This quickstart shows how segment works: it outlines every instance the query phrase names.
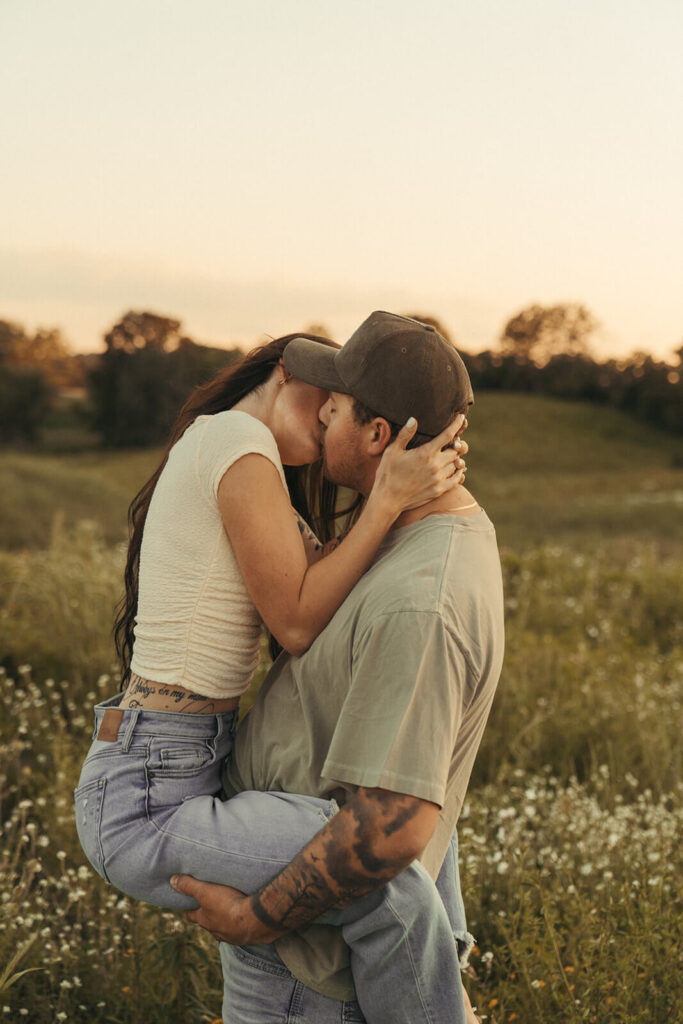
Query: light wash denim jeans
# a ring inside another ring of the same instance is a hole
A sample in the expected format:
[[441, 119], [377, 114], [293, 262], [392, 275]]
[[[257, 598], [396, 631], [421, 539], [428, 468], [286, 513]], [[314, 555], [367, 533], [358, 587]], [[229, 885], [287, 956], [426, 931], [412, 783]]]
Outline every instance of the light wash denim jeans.
[[[107, 739], [96, 738], [106, 711], [119, 705], [120, 694], [95, 707], [95, 734], [74, 795], [78, 835], [88, 859], [101, 876], [129, 896], [180, 911], [197, 907], [194, 900], [172, 889], [168, 880], [173, 873], [187, 873], [204, 880], [228, 884], [244, 892], [254, 892], [286, 866], [338, 810], [334, 801], [283, 793], [243, 792], [226, 801], [220, 798], [222, 761], [231, 753], [237, 713], [213, 716], [124, 709], [116, 734]], [[351, 950], [351, 963], [360, 1005], [369, 1024], [458, 1024], [464, 1017], [457, 948], [450, 919], [437, 889], [420, 864], [414, 864], [373, 894], [322, 920], [340, 925]], [[355, 1004], [327, 1003], [358, 1014]], [[228, 1021], [249, 1019], [233, 1012]], [[300, 1020], [327, 1020], [314, 1015]]]
[[[365, 1017], [358, 1002], [330, 999], [308, 988], [291, 974], [278, 955], [274, 944], [235, 947], [220, 943], [224, 982], [223, 1005], [223, 1021], [244, 1024], [363, 1024], [368, 1021], [408, 1020], [415, 1004], [414, 978], [409, 974], [401, 979], [392, 978], [387, 1006], [372, 1017]], [[454, 833], [436, 884], [448, 914], [462, 966], [466, 964], [474, 939], [468, 931], [460, 885], [457, 832]], [[429, 984], [422, 987], [429, 997], [441, 987], [442, 997], [432, 1001], [419, 1020], [427, 1019], [436, 1024], [462, 1024], [465, 1020], [461, 984], [455, 994], [447, 972], [452, 969], [448, 959], [442, 960], [439, 949], [432, 949], [434, 973]], [[382, 971], [382, 940], [375, 934], [374, 951]], [[396, 1006], [406, 1006], [405, 1016], [401, 1008], [396, 1016]]]

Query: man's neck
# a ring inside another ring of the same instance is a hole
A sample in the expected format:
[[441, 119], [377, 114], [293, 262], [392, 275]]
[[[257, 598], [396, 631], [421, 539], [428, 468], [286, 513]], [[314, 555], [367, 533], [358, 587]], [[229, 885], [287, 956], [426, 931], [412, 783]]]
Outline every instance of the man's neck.
[[448, 514], [469, 517], [478, 513], [480, 507], [469, 491], [464, 486], [457, 486], [456, 488], [444, 495], [414, 509], [405, 510], [396, 520], [392, 526], [392, 530], [411, 524], [434, 514]]

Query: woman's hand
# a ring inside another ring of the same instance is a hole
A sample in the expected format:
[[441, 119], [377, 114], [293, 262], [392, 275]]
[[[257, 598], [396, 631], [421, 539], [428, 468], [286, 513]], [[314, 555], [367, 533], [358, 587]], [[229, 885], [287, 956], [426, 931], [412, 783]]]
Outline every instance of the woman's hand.
[[406, 450], [408, 444], [416, 432], [418, 425], [412, 417], [384, 452], [378, 468], [373, 489], [375, 499], [381, 498], [389, 503], [397, 512], [419, 507], [451, 490], [463, 482], [466, 470], [463, 456], [468, 452], [468, 444], [458, 436], [467, 428], [467, 419], [461, 413], [437, 437], [411, 450]]

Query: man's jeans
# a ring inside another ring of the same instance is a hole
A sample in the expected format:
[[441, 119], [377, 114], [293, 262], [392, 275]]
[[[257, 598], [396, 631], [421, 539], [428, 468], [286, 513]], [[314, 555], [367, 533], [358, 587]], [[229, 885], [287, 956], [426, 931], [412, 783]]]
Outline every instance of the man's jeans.
[[[366, 1022], [358, 1002], [330, 999], [308, 988], [293, 976], [278, 956], [274, 945], [234, 947], [221, 942], [220, 949], [224, 980], [224, 988], [222, 1017], [227, 1024], [358, 1024]], [[465, 964], [474, 940], [467, 930], [464, 906], [460, 886], [457, 833], [454, 833], [437, 881], [437, 887], [449, 917], [461, 962]], [[460, 1024], [466, 1019], [460, 990], [451, 1005], [441, 999], [420, 1017], [434, 1024]], [[413, 977], [405, 977], [404, 991], [392, 993], [391, 1006], [406, 999], [409, 1005], [414, 1003]], [[393, 1009], [387, 1006], [366, 1019], [370, 1022], [394, 1022]], [[443, 994], [454, 991], [446, 979], [447, 964], [442, 964]], [[375, 936], [375, 953], [382, 961], [381, 937]]]
[[[133, 898], [180, 910], [196, 908], [196, 901], [170, 888], [169, 876], [182, 872], [252, 893], [284, 868], [337, 811], [334, 801], [281, 793], [244, 792], [224, 802], [218, 796], [222, 763], [232, 749], [236, 714], [197, 715], [118, 708], [120, 694], [95, 708], [95, 736], [75, 793], [77, 830], [85, 853], [100, 875]], [[415, 863], [381, 889], [335, 914], [333, 923], [339, 924], [352, 952], [352, 967], [359, 999], [370, 1024], [438, 1024], [461, 1020], [451, 1009], [463, 1003], [452, 924], [437, 891], [421, 865]]]

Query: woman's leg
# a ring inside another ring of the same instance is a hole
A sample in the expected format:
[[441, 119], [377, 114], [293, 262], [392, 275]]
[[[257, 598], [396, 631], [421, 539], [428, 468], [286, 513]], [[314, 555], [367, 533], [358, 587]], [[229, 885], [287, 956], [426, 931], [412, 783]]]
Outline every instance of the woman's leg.
[[220, 790], [222, 765], [232, 746], [233, 716], [194, 715], [116, 708], [118, 697], [96, 707], [96, 736], [82, 770], [75, 796], [77, 827], [83, 848], [99, 874], [129, 896], [168, 908], [191, 909], [196, 902], [170, 888], [170, 875], [184, 872], [209, 881], [223, 882], [248, 891], [258, 888], [285, 867], [336, 810], [334, 802], [285, 794], [245, 793], [224, 802], [216, 795]]

